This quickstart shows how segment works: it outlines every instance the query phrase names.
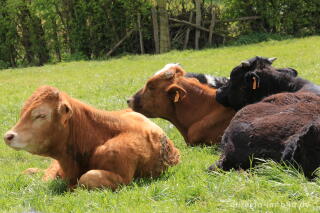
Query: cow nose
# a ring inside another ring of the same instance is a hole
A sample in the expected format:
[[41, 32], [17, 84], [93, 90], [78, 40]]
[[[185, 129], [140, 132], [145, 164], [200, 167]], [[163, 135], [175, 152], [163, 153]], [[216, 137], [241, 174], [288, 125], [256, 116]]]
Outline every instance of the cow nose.
[[133, 98], [128, 98], [127, 100], [127, 104], [130, 105], [130, 104], [133, 100]]
[[4, 139], [6, 142], [10, 142], [11, 141], [16, 137], [17, 133], [13, 132], [14, 131], [10, 131], [8, 132], [4, 135]]

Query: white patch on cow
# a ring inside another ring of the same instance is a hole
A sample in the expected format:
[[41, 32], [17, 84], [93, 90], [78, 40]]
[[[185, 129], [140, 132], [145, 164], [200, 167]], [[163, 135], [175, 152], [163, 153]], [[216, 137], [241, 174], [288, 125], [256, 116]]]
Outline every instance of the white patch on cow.
[[155, 73], [154, 76], [161, 74], [167, 71], [176, 66], [180, 66], [179, 63], [170, 63], [166, 65], [160, 70]]
[[213, 76], [207, 75], [205, 75], [205, 76], [207, 80], [207, 84], [212, 85], [214, 87], [218, 86], [216, 84], [216, 80]]

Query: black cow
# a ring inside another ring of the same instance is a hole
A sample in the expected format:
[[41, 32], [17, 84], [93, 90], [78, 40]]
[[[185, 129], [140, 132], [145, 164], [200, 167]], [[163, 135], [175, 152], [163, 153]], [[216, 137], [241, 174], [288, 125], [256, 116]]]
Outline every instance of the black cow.
[[258, 162], [255, 158], [266, 159], [270, 159], [278, 162], [285, 161], [301, 166], [304, 172], [307, 177], [313, 177], [313, 171], [320, 166], [320, 96], [307, 92], [298, 92], [296, 93], [282, 93], [270, 96], [255, 104], [248, 105], [242, 109], [236, 114], [225, 132], [221, 142], [223, 147], [223, 151], [219, 161], [218, 161], [208, 169], [214, 170], [218, 167], [224, 170], [235, 169], [248, 169], [251, 165], [253, 166]]
[[276, 93], [285, 92], [308, 91], [320, 94], [320, 87], [304, 79], [297, 77], [297, 71], [291, 68], [287, 68], [277, 69], [271, 66], [275, 58], [265, 58], [257, 56], [241, 63], [241, 64], [233, 69], [231, 73], [229, 82], [218, 90], [216, 98], [218, 102], [227, 107], [231, 107], [238, 110], [245, 106], [259, 101], [263, 98]]

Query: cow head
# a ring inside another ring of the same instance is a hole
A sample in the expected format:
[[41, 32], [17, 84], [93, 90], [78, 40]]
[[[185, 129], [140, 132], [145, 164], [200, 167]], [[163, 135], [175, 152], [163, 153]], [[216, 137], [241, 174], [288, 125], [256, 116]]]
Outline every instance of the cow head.
[[55, 146], [59, 146], [59, 144], [53, 144], [63, 141], [64, 137], [67, 137], [68, 125], [68, 121], [72, 115], [72, 110], [70, 105], [63, 94], [60, 93], [58, 89], [48, 86], [44, 86], [37, 89], [29, 99], [25, 103], [22, 109], [19, 120], [14, 127], [4, 135], [4, 140], [7, 145], [17, 150], [25, 150], [34, 154], [44, 155]]
[[173, 104], [182, 101], [186, 95], [186, 91], [176, 83], [177, 79], [178, 79], [186, 73], [179, 64], [167, 64], [164, 68], [154, 74], [154, 76], [149, 79], [144, 87], [137, 92], [137, 93], [127, 100], [128, 105], [135, 111], [139, 112], [149, 117], [159, 117], [166, 118], [168, 114], [173, 112]]
[[238, 110], [247, 105], [258, 101], [267, 96], [281, 91], [281, 85], [279, 85], [279, 79], [288, 78], [297, 76], [297, 71], [291, 68], [287, 68], [277, 69], [271, 66], [272, 62], [276, 60], [276, 58], [266, 58], [257, 56], [246, 61], [241, 62], [241, 64], [233, 69], [230, 75], [230, 81], [225, 85], [218, 89], [216, 98], [218, 102], [225, 106], [234, 108], [234, 109]]

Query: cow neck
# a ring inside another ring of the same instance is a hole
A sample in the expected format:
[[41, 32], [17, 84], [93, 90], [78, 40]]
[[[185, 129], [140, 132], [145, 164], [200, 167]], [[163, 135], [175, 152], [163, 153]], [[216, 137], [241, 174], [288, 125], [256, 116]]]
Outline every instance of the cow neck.
[[174, 103], [176, 123], [175, 125], [180, 127], [183, 129], [187, 130], [191, 125], [200, 120], [205, 116], [209, 114], [218, 104], [215, 100], [216, 91], [214, 88], [210, 88], [205, 85], [201, 84], [197, 82], [193, 82], [189, 80], [182, 80], [177, 84], [185, 89], [187, 93], [185, 97], [181, 101]]
[[60, 153], [64, 153], [63, 155], [59, 155], [55, 157], [59, 162], [63, 168], [74, 168], [74, 171], [63, 171], [66, 173], [71, 173], [65, 176], [77, 177], [89, 169], [90, 153], [93, 153], [96, 147], [105, 143], [109, 139], [113, 137], [119, 133], [119, 127], [120, 123], [114, 112], [98, 110], [74, 99], [69, 97], [68, 103], [70, 103], [73, 113], [69, 121], [69, 134]]

